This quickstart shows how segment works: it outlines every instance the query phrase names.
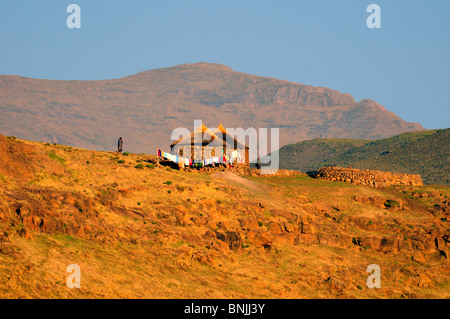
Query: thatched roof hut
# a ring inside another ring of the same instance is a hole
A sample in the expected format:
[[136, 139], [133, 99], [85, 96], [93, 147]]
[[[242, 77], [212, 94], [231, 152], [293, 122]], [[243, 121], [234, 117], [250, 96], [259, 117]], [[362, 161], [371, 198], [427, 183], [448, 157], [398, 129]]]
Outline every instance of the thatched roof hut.
[[[205, 159], [223, 155], [231, 155], [233, 151], [237, 151], [241, 153], [241, 158], [243, 159], [240, 164], [249, 164], [249, 158], [248, 153], [249, 147], [241, 143], [233, 136], [226, 131], [226, 130], [221, 123], [218, 128], [212, 131], [203, 124], [196, 128], [190, 135], [182, 137], [170, 145], [172, 154], [183, 156], [183, 152], [188, 146], [191, 151], [191, 157], [193, 160], [196, 154], [198, 158]], [[218, 149], [222, 151], [218, 154], [216, 154]], [[229, 144], [231, 140], [233, 145]], [[201, 142], [201, 150], [200, 148], [200, 140]], [[198, 145], [194, 144], [198, 141]]]
[[213, 141], [218, 137], [203, 124], [202, 125], [196, 128], [189, 136], [185, 136], [172, 143], [170, 146], [172, 148], [176, 145], [182, 146], [189, 145], [194, 145], [195, 140], [196, 141], [201, 141], [203, 145], [207, 145]]

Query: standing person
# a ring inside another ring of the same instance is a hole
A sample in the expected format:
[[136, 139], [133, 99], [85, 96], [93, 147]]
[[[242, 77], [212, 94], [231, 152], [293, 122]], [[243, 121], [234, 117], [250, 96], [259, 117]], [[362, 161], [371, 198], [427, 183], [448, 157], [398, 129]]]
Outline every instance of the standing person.
[[256, 166], [257, 169], [260, 169], [261, 167], [261, 161], [260, 156], [258, 156]]
[[121, 153], [123, 149], [123, 140], [121, 136], [118, 141], [118, 152]]

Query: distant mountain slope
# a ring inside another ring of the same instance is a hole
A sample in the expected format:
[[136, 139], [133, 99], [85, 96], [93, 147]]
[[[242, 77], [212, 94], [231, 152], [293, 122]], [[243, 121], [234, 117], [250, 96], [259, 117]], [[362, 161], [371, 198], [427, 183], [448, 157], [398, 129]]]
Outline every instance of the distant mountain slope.
[[356, 103], [351, 95], [326, 88], [306, 85], [271, 78], [239, 73], [223, 65], [206, 63], [195, 63], [148, 71], [117, 79], [96, 81], [63, 81], [34, 79], [17, 76], [0, 76], [0, 133], [30, 140], [65, 144], [84, 148], [102, 150], [114, 150], [118, 136], [124, 137], [124, 150], [138, 153], [154, 153], [156, 148], [168, 149], [172, 130], [178, 127], [185, 127], [193, 131], [193, 119], [201, 119], [207, 127], [213, 128], [221, 123], [226, 127], [280, 128], [280, 145], [308, 139], [329, 137], [374, 139], [386, 137], [404, 132], [422, 130], [421, 124], [406, 122], [374, 101], [366, 99]]
[[284, 146], [280, 150], [280, 167], [284, 169], [294, 169], [302, 171], [311, 171], [323, 166], [348, 166], [361, 169], [371, 169], [403, 173], [419, 173], [426, 184], [441, 184], [450, 185], [450, 129], [441, 129], [406, 133], [384, 139], [373, 141], [363, 140], [329, 139], [317, 139]]

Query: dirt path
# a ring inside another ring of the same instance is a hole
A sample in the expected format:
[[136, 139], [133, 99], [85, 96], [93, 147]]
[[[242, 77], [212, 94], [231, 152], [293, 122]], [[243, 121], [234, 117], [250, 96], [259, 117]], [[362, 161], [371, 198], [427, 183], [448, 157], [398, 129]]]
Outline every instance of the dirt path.
[[216, 178], [224, 179], [224, 180], [247, 187], [253, 190], [255, 190], [265, 188], [265, 186], [259, 183], [249, 180], [234, 173], [227, 171], [223, 171], [221, 172], [215, 173], [211, 175], [211, 177]]

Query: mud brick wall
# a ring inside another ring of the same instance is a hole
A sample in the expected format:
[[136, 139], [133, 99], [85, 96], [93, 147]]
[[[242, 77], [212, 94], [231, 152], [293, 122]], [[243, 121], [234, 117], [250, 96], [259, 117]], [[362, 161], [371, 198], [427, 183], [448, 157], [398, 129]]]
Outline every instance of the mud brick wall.
[[326, 179], [332, 181], [340, 181], [347, 182], [358, 185], [364, 185], [372, 187], [382, 187], [395, 185], [424, 186], [421, 176], [417, 174], [403, 174], [379, 171], [371, 170], [363, 170], [351, 168], [333, 167], [322, 167], [316, 173], [314, 177]]

